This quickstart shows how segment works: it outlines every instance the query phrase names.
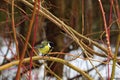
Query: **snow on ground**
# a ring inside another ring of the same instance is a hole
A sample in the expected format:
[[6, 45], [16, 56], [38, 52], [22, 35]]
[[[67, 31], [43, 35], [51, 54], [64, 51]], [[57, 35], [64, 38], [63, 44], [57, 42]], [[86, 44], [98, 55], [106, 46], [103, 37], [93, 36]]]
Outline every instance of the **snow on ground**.
[[[85, 71], [91, 69], [93, 67], [90, 62], [89, 60], [85, 60], [78, 58], [77, 59], [70, 61], [69, 62], [75, 66], [76, 66], [82, 70]], [[79, 73], [73, 70], [66, 66], [64, 66], [64, 71], [63, 75], [64, 73], [64, 78], [69, 77], [67, 78], [72, 78], [76, 76], [77, 75], [81, 75]], [[103, 66], [99, 66], [97, 69], [104, 79], [106, 79], [106, 78], [108, 75], [108, 65], [101, 65]], [[108, 60], [106, 58], [98, 57], [99, 56], [94, 56], [94, 58], [93, 59], [98, 61], [92, 61], [91, 59], [92, 64], [95, 66], [101, 64], [99, 63], [105, 60]], [[95, 69], [93, 70], [89, 73], [95, 80], [98, 80], [100, 76], [96, 71]], [[117, 79], [118, 77], [118, 80], [120, 79], [120, 75], [119, 77], [120, 73], [119, 74], [120, 70], [120, 66], [118, 65], [117, 65], [115, 73], [115, 78]], [[80, 55], [82, 51], [81, 50], [79, 47], [78, 49], [70, 52], [70, 54], [79, 55]], [[111, 75], [112, 68], [112, 64], [111, 66], [112, 62], [111, 60], [109, 64], [110, 64], [109, 67], [110, 73]], [[102, 54], [102, 51], [98, 49], [98, 48], [94, 46], [94, 50], [98, 52], [101, 52]], [[68, 56], [65, 58], [67, 59], [70, 57]], [[81, 58], [83, 57], [81, 56], [80, 56]], [[98, 62], [99, 60], [100, 62]], [[71, 60], [71, 57], [70, 58]]]

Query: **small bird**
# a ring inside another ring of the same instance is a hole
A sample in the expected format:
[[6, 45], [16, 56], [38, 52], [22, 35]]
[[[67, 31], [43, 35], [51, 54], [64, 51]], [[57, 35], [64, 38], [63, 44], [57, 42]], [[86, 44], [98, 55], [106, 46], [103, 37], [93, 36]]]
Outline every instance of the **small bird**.
[[46, 55], [50, 52], [51, 52], [54, 46], [54, 43], [50, 41], [49, 41], [46, 40], [42, 41], [40, 45], [35, 46], [35, 47], [38, 51], [40, 54], [45, 55]]

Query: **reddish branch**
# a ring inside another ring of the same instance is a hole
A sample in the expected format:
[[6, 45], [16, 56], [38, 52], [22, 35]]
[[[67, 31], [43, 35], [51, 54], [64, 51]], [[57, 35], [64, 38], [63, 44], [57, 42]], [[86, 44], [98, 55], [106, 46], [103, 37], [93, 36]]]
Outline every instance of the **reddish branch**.
[[27, 47], [30, 36], [33, 24], [36, 12], [37, 2], [37, 0], [35, 0], [34, 8], [33, 11], [32, 18], [31, 18], [29, 27], [27, 35], [25, 42], [26, 40], [26, 42], [23, 49], [20, 59], [19, 65], [18, 66], [18, 70], [16, 75], [16, 79], [14, 80], [19, 80], [20, 78], [20, 72], [23, 61]]
[[98, 0], [100, 5], [100, 7], [102, 14], [104, 25], [105, 30], [106, 34], [107, 45], [108, 51], [108, 55], [109, 57], [113, 57], [112, 54], [110, 44], [110, 36], [109, 38], [110, 35], [108, 30], [107, 25], [105, 14], [101, 1], [102, 0]]
[[[38, 9], [36, 15], [36, 16], [35, 20], [36, 18], [35, 23], [33, 35], [35, 36], [33, 36], [32, 47], [34, 47], [34, 45], [36, 41], [36, 35], [38, 27], [38, 23], [39, 15], [40, 4], [40, 0], [38, 0]], [[29, 80], [31, 79], [31, 75], [32, 65], [33, 67], [32, 62], [33, 50], [34, 49], [32, 49], [30, 53], [30, 69], [29, 76]]]
[[104, 10], [102, 4], [101, 0], [98, 0], [99, 2], [100, 7], [102, 14], [104, 25], [105, 30], [106, 34], [107, 47], [108, 53], [108, 80], [110, 80], [110, 72], [109, 65], [110, 57], [114, 57], [112, 55], [110, 44], [110, 35], [107, 24]]

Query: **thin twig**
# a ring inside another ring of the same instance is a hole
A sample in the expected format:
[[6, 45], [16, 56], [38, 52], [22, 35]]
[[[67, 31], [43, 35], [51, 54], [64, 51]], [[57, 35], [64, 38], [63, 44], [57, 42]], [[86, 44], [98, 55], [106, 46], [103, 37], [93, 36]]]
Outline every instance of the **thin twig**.
[[14, 15], [14, 0], [12, 0], [12, 24], [13, 34], [16, 46], [16, 50], [18, 57], [19, 60], [19, 53], [18, 44], [16, 32], [15, 26]]

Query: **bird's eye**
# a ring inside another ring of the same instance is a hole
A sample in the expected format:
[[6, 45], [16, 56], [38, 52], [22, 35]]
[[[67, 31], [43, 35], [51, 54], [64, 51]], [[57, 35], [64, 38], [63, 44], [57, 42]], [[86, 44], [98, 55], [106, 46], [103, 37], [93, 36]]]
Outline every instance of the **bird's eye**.
[[54, 43], [53, 42], [49, 42], [50, 46], [53, 47], [54, 47]]

